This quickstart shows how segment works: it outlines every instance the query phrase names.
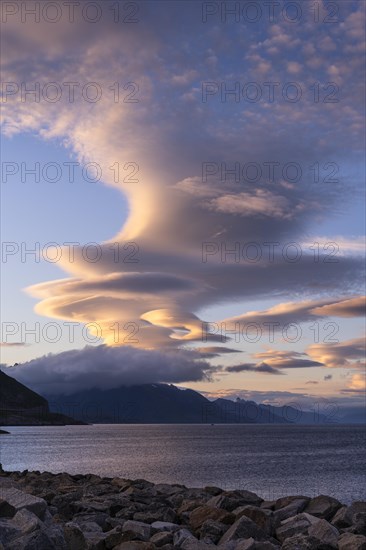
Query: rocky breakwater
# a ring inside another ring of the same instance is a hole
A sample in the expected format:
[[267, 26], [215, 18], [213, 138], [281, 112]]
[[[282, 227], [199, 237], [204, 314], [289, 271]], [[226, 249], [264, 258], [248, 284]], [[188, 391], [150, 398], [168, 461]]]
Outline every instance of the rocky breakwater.
[[254, 493], [245, 490], [225, 491], [216, 487], [190, 488], [180, 485], [154, 484], [144, 480], [130, 480], [118, 478], [102, 478], [95, 475], [81, 475], [24, 472], [0, 472], [0, 549], [23, 550], [88, 550], [148, 550], [158, 548], [164, 550], [179, 548], [186, 550], [212, 549], [233, 550], [275, 550], [281, 548], [285, 550], [366, 550], [366, 502], [356, 502], [347, 507], [332, 497], [321, 495], [314, 498], [303, 496], [289, 496], [273, 501], [265, 501]]

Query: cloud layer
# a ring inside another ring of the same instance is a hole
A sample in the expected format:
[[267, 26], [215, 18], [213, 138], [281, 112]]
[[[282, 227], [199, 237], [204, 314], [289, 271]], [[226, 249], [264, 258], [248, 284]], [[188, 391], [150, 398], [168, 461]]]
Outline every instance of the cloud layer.
[[[358, 163], [362, 155], [363, 85], [361, 80], [364, 7], [343, 2], [342, 23], [335, 25], [315, 25], [308, 7], [304, 7], [307, 24], [296, 25], [282, 19], [273, 25], [263, 21], [260, 26], [204, 24], [196, 2], [144, 4], [139, 25], [120, 28], [109, 21], [92, 26], [78, 19], [72, 24], [24, 24], [8, 21], [4, 38], [11, 43], [4, 56], [3, 80], [16, 83], [79, 82], [96, 82], [104, 90], [100, 102], [90, 103], [78, 94], [73, 103], [64, 94], [58, 103], [22, 101], [19, 94], [9, 94], [3, 106], [3, 124], [6, 135], [25, 132], [62, 142], [79, 161], [99, 163], [105, 184], [115, 187], [128, 197], [129, 216], [121, 221], [121, 231], [100, 246], [101, 256], [95, 263], [86, 260], [82, 247], [76, 247], [73, 263], [64, 256], [60, 265], [68, 277], [30, 286], [29, 293], [40, 300], [35, 310], [43, 316], [85, 323], [98, 322], [106, 345], [121, 346], [127, 343], [115, 338], [115, 324], [121, 327], [133, 322], [139, 332], [132, 345], [143, 350], [175, 351], [188, 343], [221, 340], [216, 334], [202, 334], [202, 309], [235, 300], [243, 304], [243, 314], [223, 320], [230, 329], [249, 323], [302, 323], [324, 316], [354, 317], [363, 314], [362, 287], [363, 260], [352, 249], [338, 261], [315, 261], [313, 251], [303, 246], [313, 226], [333, 215], [360, 183], [343, 174], [335, 185], [315, 185], [307, 167], [336, 160]], [[202, 379], [207, 363], [187, 360], [178, 363], [153, 354], [142, 370], [139, 359], [146, 356], [102, 347], [95, 355], [104, 364], [111, 365], [110, 377], [121, 368], [119, 380], [130, 380], [131, 369], [125, 370], [123, 356], [135, 366], [134, 380], [171, 381]], [[231, 372], [245, 371], [277, 373], [279, 369], [338, 364], [352, 359], [353, 349], [313, 347], [308, 351], [310, 359], [261, 354], [265, 362], [233, 366]], [[203, 82], [225, 83], [228, 88], [234, 83], [256, 82], [264, 90], [263, 82], [280, 82], [279, 94], [273, 102], [268, 99], [255, 102], [224, 101], [219, 93], [202, 102]], [[39, 359], [38, 372], [46, 377], [47, 367], [60, 373], [60, 383], [74, 382], [63, 366], [65, 361], [82, 360], [75, 351], [72, 355]], [[342, 102], [317, 102], [308, 91], [316, 80], [342, 88]], [[109, 88], [116, 82], [138, 85], [138, 103], [120, 102]], [[285, 83], [296, 79], [304, 92], [299, 102], [287, 101], [281, 91]], [[122, 167], [129, 163], [138, 167], [137, 182], [128, 177], [115, 178], [114, 163]], [[253, 299], [278, 298], [278, 305], [263, 311], [250, 311]], [[116, 242], [122, 248], [129, 242], [135, 242], [134, 262], [116, 256]], [[282, 170], [289, 163], [298, 163], [303, 171], [300, 182]], [[94, 372], [95, 363], [84, 350], [81, 372]], [[247, 162], [261, 166], [261, 175], [256, 179], [242, 168]], [[273, 179], [265, 169], [274, 160], [280, 167], [280, 177]], [[219, 168], [203, 178], [202, 166], [209, 161]], [[240, 162], [240, 181], [226, 173]], [[201, 356], [220, 352], [210, 346]]]

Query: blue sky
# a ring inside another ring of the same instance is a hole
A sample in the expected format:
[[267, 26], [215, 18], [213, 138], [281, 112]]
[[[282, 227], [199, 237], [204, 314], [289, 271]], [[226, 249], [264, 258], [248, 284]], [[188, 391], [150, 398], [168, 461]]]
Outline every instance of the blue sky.
[[[120, 373], [120, 383], [132, 383], [146, 370], [146, 383], [153, 379], [149, 361], [157, 353], [166, 354], [174, 366], [161, 379], [228, 396], [246, 390], [286, 391], [303, 395], [342, 396], [359, 400], [365, 387], [362, 372], [363, 299], [364, 169], [364, 4], [340, 1], [338, 12], [326, 23], [330, 7], [320, 2], [317, 20], [308, 4], [301, 3], [301, 17], [284, 11], [284, 2], [272, 21], [260, 1], [260, 20], [251, 23], [246, 20], [248, 2], [241, 2], [238, 17], [224, 18], [225, 2], [213, 3], [214, 14], [206, 2], [139, 2], [136, 23], [112, 22], [111, 2], [101, 5], [101, 19], [93, 25], [78, 13], [73, 24], [62, 11], [60, 21], [52, 25], [41, 15], [39, 23], [8, 14], [4, 26], [3, 61], [2, 210], [2, 363], [22, 363], [17, 374], [33, 386], [58, 377], [72, 380], [70, 359], [64, 353], [76, 348], [82, 360], [84, 344], [109, 346], [107, 372]], [[9, 322], [29, 328], [36, 324], [57, 324], [62, 335], [55, 343], [41, 336], [39, 342], [18, 332], [9, 336]], [[55, 242], [62, 257], [54, 263], [21, 256], [22, 247], [32, 248], [37, 242], [43, 251], [49, 242]], [[248, 162], [260, 167], [261, 175], [256, 181], [220, 177], [220, 166], [230, 169], [238, 162], [242, 175]], [[53, 168], [37, 182], [23, 171], [38, 162], [42, 168], [56, 162], [62, 172], [59, 181], [52, 182]], [[257, 323], [264, 332], [255, 344], [239, 336], [248, 323]], [[243, 246], [255, 242], [264, 255], [255, 263], [243, 255]], [[202, 328], [207, 321], [223, 327], [232, 340], [223, 341], [215, 328], [202, 339]], [[303, 252], [298, 262], [291, 262], [280, 253], [292, 242]], [[301, 339], [285, 341], [282, 328], [293, 322], [302, 332]], [[298, 182], [284, 176], [283, 167], [295, 162], [303, 172]], [[22, 86], [30, 87], [40, 85], [40, 102], [21, 94]], [[86, 181], [82, 167], [99, 166], [99, 181]], [[221, 247], [231, 250], [238, 244], [241, 254], [237, 264], [229, 254], [222, 262]], [[280, 166], [273, 182], [265, 175], [268, 162]], [[270, 341], [263, 323], [277, 322], [274, 341]], [[268, 241], [278, 243], [273, 262], [266, 255]], [[95, 243], [89, 251], [100, 255], [96, 262], [85, 257], [85, 245]], [[334, 263], [326, 261], [329, 243], [336, 243]], [[74, 182], [69, 181], [69, 162], [77, 163]], [[320, 261], [314, 261], [313, 242], [320, 242]], [[106, 368], [98, 347], [94, 355], [100, 369]], [[74, 340], [70, 341], [68, 323], [77, 323]], [[204, 163], [211, 163], [211, 175], [203, 179]], [[100, 101], [90, 101], [87, 94], [101, 91]], [[71, 102], [68, 85], [75, 81], [75, 98]], [[49, 100], [56, 89], [62, 92], [57, 102]], [[320, 182], [313, 182], [314, 166], [318, 166]], [[67, 243], [76, 243], [72, 262]], [[122, 328], [122, 338], [115, 340], [115, 326]], [[336, 167], [336, 182], [326, 180]], [[336, 324], [336, 341], [328, 340]], [[203, 262], [202, 251], [211, 251]], [[298, 102], [292, 99], [300, 89]], [[50, 360], [39, 357], [52, 353]]]

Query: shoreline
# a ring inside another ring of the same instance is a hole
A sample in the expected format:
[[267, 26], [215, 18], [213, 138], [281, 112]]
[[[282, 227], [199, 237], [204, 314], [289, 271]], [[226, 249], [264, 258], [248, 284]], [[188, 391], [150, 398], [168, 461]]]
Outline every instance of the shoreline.
[[301, 495], [291, 495], [267, 502], [251, 491], [241, 490], [226, 491], [218, 487], [191, 488], [177, 484], [153, 483], [146, 480], [102, 477], [92, 474], [71, 475], [66, 473], [54, 474], [47, 472], [8, 472], [0, 469], [0, 540], [5, 550], [49, 549], [72, 550], [142, 550], [183, 548], [187, 550], [220, 548], [224, 550], [273, 550], [280, 547], [286, 550], [366, 550], [366, 502], [357, 501], [347, 506], [330, 496], [320, 495], [313, 498]]

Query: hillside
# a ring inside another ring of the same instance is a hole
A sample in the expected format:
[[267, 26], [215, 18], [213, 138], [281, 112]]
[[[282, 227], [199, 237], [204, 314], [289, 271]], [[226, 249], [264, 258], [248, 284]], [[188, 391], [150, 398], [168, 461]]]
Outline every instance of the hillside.
[[3, 372], [0, 370], [0, 425], [4, 426], [19, 425], [53, 425], [80, 424], [81, 422], [62, 414], [55, 413], [50, 411], [49, 405], [46, 399]]

